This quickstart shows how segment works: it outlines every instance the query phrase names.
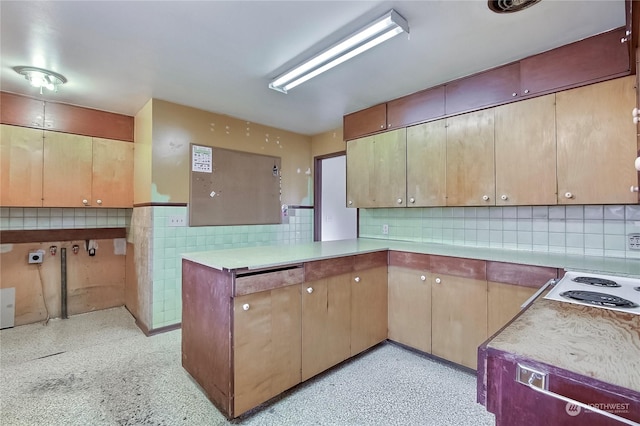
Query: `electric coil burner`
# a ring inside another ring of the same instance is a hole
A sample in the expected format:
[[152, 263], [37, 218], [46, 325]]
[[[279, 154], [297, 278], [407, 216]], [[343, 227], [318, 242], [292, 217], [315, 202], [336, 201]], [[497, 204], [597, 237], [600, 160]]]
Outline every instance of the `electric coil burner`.
[[640, 278], [636, 278], [620, 276], [612, 276], [572, 271], [566, 271], [564, 277], [557, 282], [553, 288], [545, 297], [547, 299], [626, 312], [640, 314]]

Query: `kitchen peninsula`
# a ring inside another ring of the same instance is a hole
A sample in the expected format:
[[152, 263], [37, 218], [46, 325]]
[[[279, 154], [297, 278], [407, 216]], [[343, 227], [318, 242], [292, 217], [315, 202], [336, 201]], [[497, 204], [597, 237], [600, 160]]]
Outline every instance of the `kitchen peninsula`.
[[[477, 347], [516, 313], [523, 300], [565, 268], [640, 276], [640, 264], [635, 260], [583, 256], [369, 239], [355, 239], [284, 246], [254, 247], [183, 254], [183, 279], [182, 362], [184, 367], [201, 386], [208, 397], [227, 417], [234, 418], [315, 375], [387, 339], [412, 347], [475, 370]], [[447, 317], [456, 323], [446, 323], [438, 314], [442, 300], [459, 296], [463, 302], [447, 305]], [[392, 286], [406, 281], [399, 293], [414, 291], [427, 297], [400, 298]], [[423, 322], [406, 316], [412, 312], [431, 312]], [[427, 341], [427, 347], [412, 342]]]

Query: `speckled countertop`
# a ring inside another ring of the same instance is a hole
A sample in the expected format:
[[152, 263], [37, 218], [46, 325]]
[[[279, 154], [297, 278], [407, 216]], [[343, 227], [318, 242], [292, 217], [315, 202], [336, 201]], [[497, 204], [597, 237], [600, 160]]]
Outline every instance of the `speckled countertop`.
[[261, 269], [372, 252], [383, 250], [391, 250], [502, 262], [553, 267], [569, 269], [623, 275], [640, 276], [640, 259], [611, 258], [565, 254], [559, 253], [537, 252], [437, 244], [359, 238], [355, 239], [324, 242], [317, 242], [292, 245], [262, 246], [197, 252], [183, 254], [183, 258], [218, 270]]

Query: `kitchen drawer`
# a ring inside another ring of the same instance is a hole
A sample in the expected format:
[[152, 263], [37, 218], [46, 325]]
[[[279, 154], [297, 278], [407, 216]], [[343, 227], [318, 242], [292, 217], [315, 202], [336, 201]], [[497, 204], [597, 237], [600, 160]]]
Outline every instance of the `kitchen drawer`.
[[301, 264], [289, 267], [269, 270], [236, 273], [234, 296], [240, 296], [263, 291], [276, 289], [290, 285], [302, 283], [304, 280], [304, 269]]

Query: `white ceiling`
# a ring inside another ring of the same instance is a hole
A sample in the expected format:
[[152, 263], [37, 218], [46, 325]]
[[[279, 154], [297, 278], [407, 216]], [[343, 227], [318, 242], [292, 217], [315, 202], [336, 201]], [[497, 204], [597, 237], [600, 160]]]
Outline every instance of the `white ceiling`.
[[[270, 126], [310, 135], [340, 127], [345, 114], [584, 38], [625, 24], [624, 0], [584, 1], [544, 0], [532, 7], [514, 14], [498, 15], [488, 9], [486, 0], [453, 1], [22, 1], [1, 0], [0, 4], [1, 58], [0, 88], [5, 91], [134, 116], [150, 98], [157, 98]], [[406, 18], [410, 27], [410, 36], [401, 35], [284, 94], [268, 89], [268, 83], [296, 58], [301, 59], [307, 50], [317, 51], [392, 8]], [[43, 67], [61, 73], [70, 80], [56, 93], [46, 93], [42, 96], [11, 68], [20, 65]]]

